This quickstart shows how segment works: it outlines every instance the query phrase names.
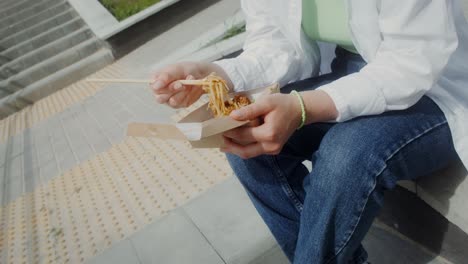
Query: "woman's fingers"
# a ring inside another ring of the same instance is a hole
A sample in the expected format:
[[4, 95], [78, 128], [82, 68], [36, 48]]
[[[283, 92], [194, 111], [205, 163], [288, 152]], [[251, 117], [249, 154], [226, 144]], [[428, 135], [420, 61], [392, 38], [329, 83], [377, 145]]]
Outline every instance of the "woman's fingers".
[[247, 145], [243, 145], [236, 143], [232, 140], [228, 138], [224, 137], [224, 146], [220, 148], [221, 151], [231, 153], [240, 157], [243, 159], [247, 159], [263, 154], [264, 152], [262, 145], [258, 143], [255, 143]]
[[[200, 92], [196, 98], [197, 94], [195, 91], [197, 89], [190, 85], [183, 85], [179, 82], [177, 82], [174, 86], [175, 93], [173, 95], [169, 100], [168, 103], [171, 106], [177, 108], [183, 107], [187, 107], [189, 106], [201, 96]], [[186, 79], [191, 80], [195, 79], [192, 75], [188, 75]]]
[[237, 142], [253, 142], [266, 141], [270, 138], [268, 138], [269, 134], [267, 132], [265, 127], [261, 126], [255, 127], [244, 126], [237, 128], [227, 131], [223, 133], [224, 136], [233, 140]]
[[270, 110], [271, 106], [270, 106], [264, 101], [258, 101], [258, 102], [245, 106], [239, 109], [232, 112], [231, 112], [230, 116], [234, 119], [241, 121], [253, 120], [258, 118], [265, 114]]
[[153, 79], [154, 81], [151, 83], [151, 87], [154, 93], [157, 94], [173, 93], [181, 88], [181, 84], [176, 81], [186, 78], [184, 67], [180, 65], [172, 65], [165, 68], [161, 71], [154, 74]]
[[176, 76], [177, 74], [168, 70], [166, 71], [155, 74], [154, 78], [154, 82], [151, 85], [151, 87], [155, 93], [156, 92], [165, 88], [171, 83], [177, 79]]
[[[244, 128], [251, 128], [256, 127], [261, 125], [261, 120], [259, 119], [255, 119], [241, 127], [225, 132], [224, 136], [230, 138], [235, 142], [241, 145], [246, 145], [254, 143], [258, 141], [258, 139], [253, 136], [251, 132], [250, 133], [246, 132], [242, 132]], [[248, 133], [248, 136], [243, 134]]]
[[261, 125], [262, 124], [262, 120], [261, 118], [257, 118], [250, 121], [250, 122], [243, 126], [252, 127], [256, 127]]
[[154, 95], [156, 102], [157, 102], [161, 104], [165, 104], [168, 103], [169, 98], [173, 95], [169, 94], [156, 94]]
[[174, 108], [177, 108], [186, 107], [185, 102], [186, 98], [188, 95], [189, 91], [187, 90], [183, 90], [179, 92], [177, 92], [170, 97], [168, 101], [168, 105]]

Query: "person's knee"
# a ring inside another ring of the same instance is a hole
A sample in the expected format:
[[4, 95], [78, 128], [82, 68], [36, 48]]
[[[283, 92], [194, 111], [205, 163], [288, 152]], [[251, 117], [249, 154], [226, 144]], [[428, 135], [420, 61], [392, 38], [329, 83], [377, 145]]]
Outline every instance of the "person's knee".
[[332, 193], [352, 193], [362, 189], [370, 190], [377, 182], [377, 177], [379, 172], [385, 164], [377, 157], [372, 154], [372, 150], [367, 146], [353, 143], [351, 144], [343, 142], [336, 142], [337, 144], [327, 147], [327, 144], [322, 144], [321, 148], [314, 154], [313, 161], [313, 169], [310, 181], [319, 187], [325, 195]]

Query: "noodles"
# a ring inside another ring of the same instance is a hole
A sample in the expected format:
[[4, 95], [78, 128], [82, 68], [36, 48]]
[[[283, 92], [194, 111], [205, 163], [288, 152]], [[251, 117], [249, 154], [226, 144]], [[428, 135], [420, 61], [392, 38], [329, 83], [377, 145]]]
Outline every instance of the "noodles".
[[208, 108], [212, 111], [215, 117], [227, 116], [234, 110], [238, 109], [251, 103], [249, 99], [245, 96], [237, 95], [231, 100], [228, 96], [228, 92], [229, 90], [225, 81], [219, 77], [213, 74], [208, 75], [203, 82], [207, 82], [202, 88], [208, 93], [209, 99]]

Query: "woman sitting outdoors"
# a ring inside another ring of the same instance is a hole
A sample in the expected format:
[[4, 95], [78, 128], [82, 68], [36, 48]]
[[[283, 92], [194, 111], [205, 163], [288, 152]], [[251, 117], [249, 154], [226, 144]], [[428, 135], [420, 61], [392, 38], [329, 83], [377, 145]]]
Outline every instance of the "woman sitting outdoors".
[[[398, 180], [413, 180], [440, 169], [459, 157], [468, 167], [468, 27], [458, 0], [373, 0], [361, 1], [339, 0], [242, 0], [241, 4], [246, 16], [247, 37], [243, 53], [236, 58], [207, 63], [201, 62], [184, 62], [165, 67], [155, 74], [152, 86], [157, 101], [176, 108], [189, 106], [204, 93], [199, 87], [183, 86], [176, 81], [183, 79], [202, 79], [213, 71], [225, 79], [232, 91], [243, 91], [279, 82], [283, 93], [265, 96], [250, 105], [231, 113], [231, 117], [238, 120], [262, 120], [258, 126], [245, 126], [226, 132], [224, 151], [235, 173], [247, 191], [253, 203], [284, 252], [293, 263], [365, 263], [368, 256], [361, 243], [383, 203], [385, 191], [394, 188]], [[319, 76], [320, 54], [316, 40], [337, 44], [336, 56], [331, 65], [332, 73]], [[313, 167], [311, 172], [302, 164], [304, 160], [312, 160]]]

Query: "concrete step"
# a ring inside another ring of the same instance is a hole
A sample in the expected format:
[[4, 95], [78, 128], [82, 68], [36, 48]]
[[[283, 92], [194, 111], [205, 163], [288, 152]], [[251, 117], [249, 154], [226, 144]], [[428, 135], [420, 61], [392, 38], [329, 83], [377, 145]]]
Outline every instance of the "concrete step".
[[0, 41], [0, 49], [5, 50], [9, 48], [19, 44], [45, 32], [52, 28], [60, 26], [64, 23], [73, 19], [77, 17], [76, 13], [68, 6], [61, 6], [54, 9], [47, 10], [47, 14], [44, 14], [44, 19], [46, 19], [34, 26], [16, 33], [7, 37]]
[[26, 53], [46, 45], [52, 42], [86, 26], [85, 22], [80, 18], [78, 17], [55, 27], [49, 29], [34, 37], [0, 52], [0, 55], [10, 59], [11, 60], [21, 56]]
[[32, 51], [5, 64], [0, 67], [0, 79], [5, 80], [18, 73], [27, 69], [60, 53], [85, 41], [94, 37], [94, 36], [91, 30], [87, 28], [83, 28], [48, 44], [38, 49]]
[[[17, 0], [15, 1], [14, 1], [10, 4], [3, 7], [0, 6], [0, 15], [2, 15], [2, 18], [7, 16], [16, 10], [23, 10], [28, 8], [34, 5], [38, 2], [47, 1], [45, 0], [39, 0], [35, 1], [27, 0]], [[60, 1], [64, 1], [62, 0], [56, 0], [57, 2]], [[1, 1], [0, 4], [2, 3]]]
[[69, 4], [65, 2], [61, 2], [54, 5], [47, 5], [47, 9], [42, 12], [38, 12], [31, 16], [28, 16], [24, 19], [15, 23], [10, 24], [0, 29], [0, 35], [4, 38], [30, 28], [41, 23], [42, 22], [51, 18], [53, 15], [61, 13], [69, 9]]
[[9, 92], [0, 90], [0, 98], [3, 98], [11, 94]]
[[13, 0], [4, 0], [0, 1], [0, 7], [3, 11], [4, 8], [7, 9], [11, 7], [19, 4], [23, 2], [29, 2], [29, 0], [21, 0], [17, 1]]
[[5, 56], [1, 55], [1, 52], [0, 54], [0, 65], [3, 65], [11, 61], [11, 59]]
[[0, 90], [1, 90], [13, 93], [31, 84], [72, 64], [85, 58], [98, 51], [103, 45], [102, 41], [97, 38], [92, 38], [81, 43], [41, 62], [31, 67], [16, 74], [5, 80], [0, 81]]
[[8, 10], [3, 10], [0, 14], [0, 28], [4, 28], [10, 25], [18, 23], [22, 20], [27, 19], [38, 14], [43, 12], [60, 3], [68, 3], [63, 0], [40, 0], [38, 1], [30, 2], [25, 6], [19, 6], [11, 8]]
[[109, 64], [114, 60], [112, 53], [109, 48], [103, 48], [91, 55], [40, 80], [20, 90], [1, 99], [0, 100], [0, 118], [4, 118], [41, 99], [89, 75], [95, 72]]

